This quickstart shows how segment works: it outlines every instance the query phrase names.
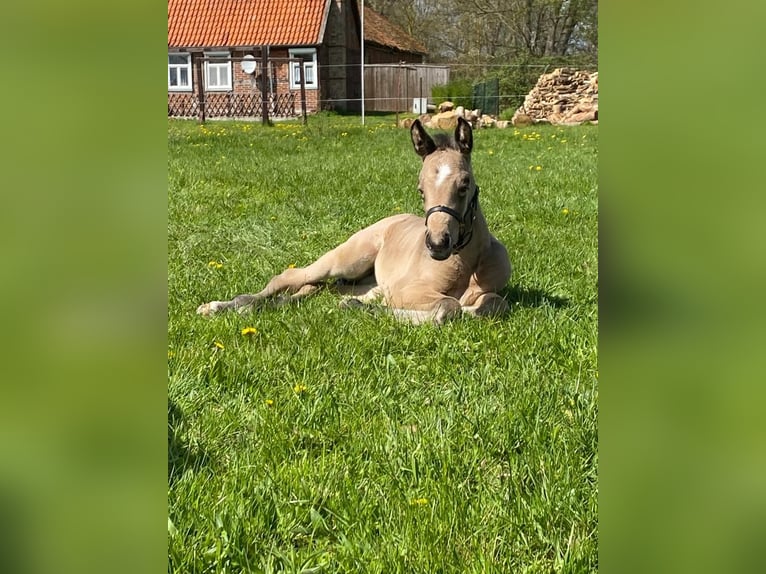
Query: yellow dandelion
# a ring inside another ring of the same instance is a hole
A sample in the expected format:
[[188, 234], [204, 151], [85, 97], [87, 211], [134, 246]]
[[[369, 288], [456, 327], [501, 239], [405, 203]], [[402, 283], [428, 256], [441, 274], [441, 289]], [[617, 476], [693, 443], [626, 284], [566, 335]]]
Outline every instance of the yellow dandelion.
[[569, 210], [567, 208], [563, 208], [561, 211], [561, 213], [565, 215], [569, 214]]
[[534, 167], [536, 171], [541, 171], [542, 169], [543, 168], [539, 165], [538, 165]]
[[245, 336], [253, 335], [257, 333], [257, 330], [253, 327], [249, 326], [242, 329], [241, 332], [242, 335]]
[[292, 263], [288, 265], [289, 270], [290, 269], [293, 269], [297, 266], [293, 263]]
[[346, 132], [342, 132], [341, 135], [343, 137], [347, 136], [349, 134]]
[[225, 347], [220, 341], [216, 341], [215, 340], [214, 345], [217, 349], [224, 350], [225, 348]]
[[168, 360], [169, 359], [176, 357], [174, 352], [169, 350], [167, 353]]
[[417, 498], [412, 500], [411, 503], [412, 506], [423, 506], [428, 504], [429, 500], [424, 497], [420, 497], [422, 498]]
[[494, 155], [494, 151], [490, 149], [488, 152], [489, 155]]
[[208, 264], [209, 267], [212, 268], [219, 269], [223, 267], [223, 264], [224, 263], [213, 260], [211, 260]]
[[293, 388], [294, 392], [297, 394], [301, 394], [305, 392], [306, 392], [307, 388], [305, 385], [301, 384], [296, 384]]
[[271, 399], [267, 399], [263, 402], [267, 405], [265, 406], [271, 407], [274, 405], [274, 401]]

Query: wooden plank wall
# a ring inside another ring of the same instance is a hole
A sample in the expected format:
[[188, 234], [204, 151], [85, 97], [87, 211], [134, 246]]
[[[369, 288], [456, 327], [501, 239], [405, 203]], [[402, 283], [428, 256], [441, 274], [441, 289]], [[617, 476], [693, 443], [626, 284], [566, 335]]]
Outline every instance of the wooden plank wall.
[[365, 66], [365, 109], [370, 111], [391, 112], [405, 112], [412, 111], [413, 99], [422, 97], [430, 100], [431, 88], [435, 85], [442, 85], [449, 82], [449, 66], [404, 63], [402, 64], [373, 64]]

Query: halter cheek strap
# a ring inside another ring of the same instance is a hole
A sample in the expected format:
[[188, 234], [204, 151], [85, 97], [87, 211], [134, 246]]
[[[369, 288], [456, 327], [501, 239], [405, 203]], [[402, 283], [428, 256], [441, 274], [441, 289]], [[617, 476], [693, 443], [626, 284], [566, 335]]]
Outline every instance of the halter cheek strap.
[[462, 215], [453, 209], [443, 205], [438, 205], [431, 208], [426, 212], [425, 222], [426, 224], [431, 214], [438, 212], [446, 213], [456, 219], [459, 224], [459, 233], [458, 240], [453, 249], [453, 253], [457, 253], [469, 243], [472, 237], [473, 228], [473, 224], [476, 214], [476, 209], [478, 204], [479, 188], [476, 186], [474, 195], [465, 213]]

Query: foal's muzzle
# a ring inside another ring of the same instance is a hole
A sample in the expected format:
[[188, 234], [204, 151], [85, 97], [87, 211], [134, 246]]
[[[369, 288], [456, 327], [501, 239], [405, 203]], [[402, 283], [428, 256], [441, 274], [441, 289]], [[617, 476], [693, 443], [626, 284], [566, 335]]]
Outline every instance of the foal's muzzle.
[[443, 235], [444, 239], [442, 243], [433, 243], [431, 235], [427, 230], [425, 237], [425, 244], [430, 256], [434, 259], [440, 261], [447, 259], [452, 254], [452, 240], [449, 234]]
[[448, 258], [453, 252], [457, 253], [470, 242], [473, 232], [473, 220], [475, 219], [478, 200], [479, 188], [477, 186], [473, 197], [470, 202], [467, 211], [462, 215], [453, 209], [447, 206], [441, 205], [434, 206], [427, 210], [425, 220], [426, 227], [428, 224], [428, 218], [433, 214], [439, 212], [445, 213], [457, 220], [459, 227], [459, 233], [457, 241], [454, 244], [452, 238], [448, 233], [444, 235], [441, 243], [434, 244], [428, 231], [426, 233], [425, 243], [431, 257], [440, 261]]

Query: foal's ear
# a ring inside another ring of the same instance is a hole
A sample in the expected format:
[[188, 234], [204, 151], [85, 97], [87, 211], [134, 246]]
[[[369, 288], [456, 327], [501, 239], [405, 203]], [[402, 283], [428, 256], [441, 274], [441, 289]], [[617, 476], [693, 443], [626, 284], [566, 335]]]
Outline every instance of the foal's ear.
[[428, 155], [434, 152], [436, 148], [436, 146], [433, 140], [427, 133], [421, 124], [420, 120], [416, 118], [411, 127], [411, 137], [416, 153], [424, 159]]
[[470, 123], [462, 117], [458, 116], [458, 121], [454, 136], [456, 142], [461, 153], [466, 154], [470, 154], [472, 150], [473, 142], [472, 129]]

